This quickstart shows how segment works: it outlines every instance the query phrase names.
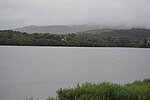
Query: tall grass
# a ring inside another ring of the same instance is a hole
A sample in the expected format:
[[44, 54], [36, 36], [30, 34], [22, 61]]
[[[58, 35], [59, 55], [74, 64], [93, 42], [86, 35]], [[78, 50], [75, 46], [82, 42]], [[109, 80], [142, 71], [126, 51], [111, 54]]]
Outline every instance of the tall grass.
[[62, 89], [62, 88], [57, 91], [57, 99], [60, 100], [150, 100], [150, 79], [145, 79], [142, 81], [136, 81], [132, 83], [122, 85], [118, 84], [110, 83], [111, 82], [106, 82], [95, 84], [89, 83], [85, 83], [81, 85], [78, 84], [78, 85], [72, 88], [68, 88]]
[[[150, 77], [149, 79], [145, 79], [141, 81], [142, 80], [135, 81], [135, 82], [122, 85], [109, 82], [104, 82], [96, 84], [89, 83], [85, 83], [80, 85], [79, 84], [76, 86], [72, 88], [63, 88], [65, 89], [60, 88], [57, 92], [56, 91], [57, 95], [55, 98], [52, 98], [50, 97], [45, 100], [150, 100]], [[33, 100], [33, 98], [28, 99], [31, 100]]]

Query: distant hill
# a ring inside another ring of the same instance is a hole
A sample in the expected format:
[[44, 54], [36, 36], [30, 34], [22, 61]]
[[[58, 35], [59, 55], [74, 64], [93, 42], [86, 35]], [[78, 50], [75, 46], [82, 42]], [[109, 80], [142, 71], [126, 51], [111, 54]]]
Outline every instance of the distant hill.
[[20, 28], [13, 29], [13, 30], [22, 32], [33, 33], [52, 33], [63, 34], [72, 33], [84, 31], [96, 29], [103, 28], [103, 27], [95, 25], [74, 25], [70, 26], [64, 25], [56, 25], [42, 26], [37, 26], [31, 25], [33, 26], [28, 26]]
[[126, 38], [137, 39], [141, 39], [150, 38], [150, 29], [138, 28], [133, 28], [131, 29], [98, 29], [90, 30], [82, 32], [77, 32], [77, 34], [92, 35], [92, 37], [95, 36], [95, 37], [104, 38]]

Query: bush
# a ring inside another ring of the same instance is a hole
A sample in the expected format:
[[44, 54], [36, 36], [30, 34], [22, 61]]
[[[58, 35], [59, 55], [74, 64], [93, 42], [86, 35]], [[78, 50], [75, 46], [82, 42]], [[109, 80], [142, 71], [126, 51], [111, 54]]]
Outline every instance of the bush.
[[57, 93], [58, 100], [150, 100], [150, 79], [145, 79], [142, 81], [136, 81], [132, 83], [123, 85], [111, 83], [110, 82], [106, 82], [95, 84], [87, 83], [80, 85], [79, 84], [75, 87], [71, 88], [61, 89], [58, 90]]

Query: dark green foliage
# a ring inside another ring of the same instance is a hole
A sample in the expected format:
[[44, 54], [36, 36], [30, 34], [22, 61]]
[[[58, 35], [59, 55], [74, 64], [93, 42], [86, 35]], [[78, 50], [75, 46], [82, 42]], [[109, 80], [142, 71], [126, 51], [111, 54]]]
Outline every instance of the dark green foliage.
[[[61, 88], [56, 92], [57, 94], [57, 96], [53, 98], [50, 97], [45, 100], [150, 100], [150, 79], [148, 78], [142, 81], [140, 80], [135, 81], [132, 83], [124, 84], [124, 85], [112, 83], [110, 82], [104, 82], [96, 84], [91, 83], [77, 84], [77, 86], [71, 88], [67, 88], [63, 89]], [[33, 97], [29, 98], [25, 97], [27, 98], [24, 100], [34, 100], [34, 98]], [[39, 100], [38, 97], [37, 100]]]
[[53, 98], [49, 97], [45, 100], [59, 100], [57, 98]]
[[59, 34], [54, 34], [44, 33], [46, 34], [39, 33], [29, 34], [16, 31], [8, 30], [1, 30], [0, 33], [0, 45], [13, 45], [32, 46], [68, 46], [95, 47], [150, 47], [150, 30], [146, 29], [128, 29], [124, 30], [106, 29], [95, 29], [97, 30], [92, 30], [84, 32], [61, 35]]
[[98, 37], [109, 38], [127, 38], [138, 39], [142, 39], [149, 38], [150, 36], [150, 30], [148, 29], [137, 28], [134, 28], [130, 29], [99, 29], [91, 30], [83, 32], [79, 32], [80, 35], [81, 33], [84, 34], [94, 34]]
[[32, 46], [56, 46], [63, 45], [63, 42], [61, 40], [63, 37], [63, 35], [51, 34], [47, 33], [43, 34], [38, 33], [30, 34], [18, 32], [19, 31], [3, 30], [5, 31], [0, 31], [0, 45], [20, 45], [27, 46], [25, 45]]
[[73, 88], [63, 89], [59, 89], [57, 92], [57, 99], [60, 100], [150, 100], [150, 79], [145, 79], [142, 81], [136, 81], [132, 83], [128, 84], [122, 85], [111, 83], [107, 83], [107, 82], [96, 84], [86, 83], [81, 85], [77, 85], [77, 86]]

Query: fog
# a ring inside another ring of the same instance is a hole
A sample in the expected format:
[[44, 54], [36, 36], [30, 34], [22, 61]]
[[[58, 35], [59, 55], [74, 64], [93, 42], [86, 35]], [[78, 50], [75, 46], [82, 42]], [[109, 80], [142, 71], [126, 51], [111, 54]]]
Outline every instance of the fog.
[[89, 24], [104, 25], [121, 26], [126, 26], [130, 27], [135, 26], [150, 27], [150, 0], [0, 0], [0, 29], [9, 29], [14, 28], [31, 25], [68, 25]]

